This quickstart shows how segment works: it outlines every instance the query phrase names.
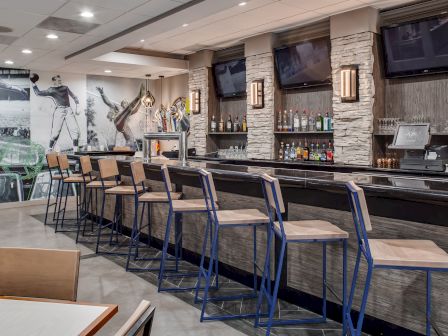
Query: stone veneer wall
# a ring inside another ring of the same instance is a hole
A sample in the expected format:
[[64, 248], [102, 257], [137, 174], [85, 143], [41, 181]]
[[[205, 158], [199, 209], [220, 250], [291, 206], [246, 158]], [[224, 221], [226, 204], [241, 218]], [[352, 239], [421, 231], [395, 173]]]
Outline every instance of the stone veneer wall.
[[[273, 154], [274, 150], [274, 97], [275, 93], [274, 72], [274, 61], [272, 52], [263, 54], [246, 57], [247, 103], [248, 140], [247, 148], [248, 158], [253, 159], [270, 159], [274, 158]], [[257, 79], [264, 79], [264, 109], [253, 109], [250, 105], [250, 83]]]
[[[376, 37], [376, 34], [369, 32], [355, 34], [333, 39], [331, 41], [331, 58], [333, 85], [334, 138], [335, 146], [335, 162], [347, 164], [371, 165], [373, 158], [373, 131], [375, 92], [375, 85], [373, 76], [375, 59], [373, 50]], [[340, 99], [340, 65], [359, 65], [359, 102], [351, 103], [342, 103]]]
[[208, 114], [209, 90], [209, 68], [205, 67], [201, 67], [189, 71], [189, 80], [188, 84], [189, 88], [189, 92], [196, 89], [200, 89], [200, 114], [192, 114], [190, 118], [190, 133], [188, 141], [188, 146], [191, 148], [195, 147], [198, 155], [204, 155], [206, 152], [206, 140], [207, 136]]

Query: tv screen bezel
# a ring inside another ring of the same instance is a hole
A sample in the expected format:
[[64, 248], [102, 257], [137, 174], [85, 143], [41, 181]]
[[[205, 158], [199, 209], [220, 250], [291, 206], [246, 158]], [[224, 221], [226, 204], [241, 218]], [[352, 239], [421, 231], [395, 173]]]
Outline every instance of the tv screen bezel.
[[393, 72], [389, 71], [389, 65], [386, 48], [385, 37], [384, 31], [390, 29], [399, 27], [404, 25], [427, 21], [437, 18], [444, 17], [448, 17], [448, 14], [442, 14], [438, 15], [435, 15], [428, 17], [398, 23], [389, 25], [381, 26], [381, 41], [382, 43], [381, 48], [382, 50], [384, 75], [386, 79], [402, 78], [407, 77], [422, 76], [435, 74], [448, 73], [448, 65], [444, 67], [440, 67], [420, 69], [415, 70], [399, 71]]
[[[213, 74], [213, 78], [215, 89], [216, 94], [218, 98], [243, 98], [247, 96], [247, 76], [246, 59], [244, 56], [243, 58], [239, 58], [213, 63], [212, 68]], [[233, 62], [235, 62], [236, 61], [244, 61], [245, 66], [246, 70], [245, 69], [246, 75], [246, 89], [245, 91], [237, 92], [231, 95], [224, 95], [220, 92], [216, 74], [216, 66]]]
[[[274, 53], [275, 71], [277, 79], [278, 84], [280, 88], [285, 90], [296, 89], [301, 89], [310, 87], [323, 86], [332, 86], [332, 80], [331, 73], [332, 75], [331, 62], [331, 41], [330, 36], [324, 36], [322, 37], [314, 38], [301, 41], [298, 43], [291, 44], [276, 48], [274, 48]], [[278, 51], [294, 47], [303, 43], [310, 42], [318, 40], [325, 40], [326, 40], [328, 47], [329, 52], [328, 56], [330, 63], [330, 79], [323, 81], [314, 81], [299, 83], [294, 84], [282, 85], [281, 80], [277, 58], [277, 51]]]

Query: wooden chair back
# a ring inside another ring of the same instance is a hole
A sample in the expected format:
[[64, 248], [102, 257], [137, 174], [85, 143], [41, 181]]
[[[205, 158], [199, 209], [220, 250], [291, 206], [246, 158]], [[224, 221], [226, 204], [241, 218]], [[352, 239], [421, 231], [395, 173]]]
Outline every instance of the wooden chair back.
[[141, 183], [145, 181], [146, 179], [146, 177], [143, 164], [141, 161], [135, 161], [131, 163], [131, 169], [133, 180], [136, 185]]
[[69, 168], [69, 163], [68, 158], [66, 154], [62, 154], [57, 157], [57, 158], [59, 165], [59, 169], [62, 171], [68, 170]]
[[100, 176], [103, 179], [118, 176], [119, 174], [117, 162], [115, 159], [102, 159], [98, 161]]
[[80, 159], [80, 163], [82, 174], [85, 175], [91, 173], [93, 170], [90, 157], [88, 156], [82, 156]]
[[49, 169], [51, 169], [55, 168], [59, 166], [58, 161], [58, 153], [56, 152], [46, 153], [47, 166], [48, 164]]
[[[353, 203], [353, 209], [354, 215], [358, 222], [359, 223], [363, 223], [367, 232], [372, 231], [372, 226], [365, 197], [364, 190], [354, 183], [354, 181], [349, 181], [347, 184], [351, 199]], [[357, 203], [359, 206], [360, 211], [358, 211]]]
[[164, 180], [166, 184], [167, 192], [172, 192], [172, 184], [170, 178], [169, 172], [167, 167], [166, 165], [162, 165], [161, 170]]
[[42, 249], [2, 247], [0, 250], [0, 296], [12, 296], [42, 298], [62, 300], [76, 301], [77, 295], [80, 255], [80, 250], [54, 250]]
[[137, 308], [134, 312], [125, 323], [117, 332], [114, 336], [149, 336], [151, 332], [151, 329], [155, 311], [155, 307], [151, 307], [151, 302], [144, 300], [142, 300]]
[[[204, 196], [206, 196], [207, 200], [208, 201], [216, 203], [218, 202], [218, 199], [216, 190], [212, 174], [211, 172], [204, 170], [206, 169], [201, 169], [200, 171], [202, 182], [202, 183], [204, 190]], [[210, 206], [213, 203], [209, 203]]]
[[115, 146], [114, 148], [113, 146], [113, 151], [131, 151], [131, 148], [128, 146]]
[[277, 210], [277, 206], [276, 201], [274, 195], [274, 190], [277, 199], [278, 205], [279, 206], [278, 210], [281, 214], [285, 212], [285, 208], [281, 190], [278, 179], [270, 176], [267, 174], [263, 174], [262, 177], [262, 181], [264, 185], [266, 193], [267, 200], [269, 204], [273, 209]]

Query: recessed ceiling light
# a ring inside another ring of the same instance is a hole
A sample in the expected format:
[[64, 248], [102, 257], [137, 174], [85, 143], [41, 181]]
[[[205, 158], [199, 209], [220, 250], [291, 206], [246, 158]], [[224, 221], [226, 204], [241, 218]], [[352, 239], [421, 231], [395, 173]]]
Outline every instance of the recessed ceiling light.
[[240, 2], [238, 5], [238, 6], [242, 6], [241, 7], [246, 5], [248, 3], [246, 2]]
[[87, 18], [91, 18], [95, 15], [90, 11], [85, 10], [87, 11], [82, 11], [80, 14], [81, 17]]
[[111, 73], [112, 71], [108, 69], [104, 70], [105, 73]]
[[8, 65], [11, 65], [15, 63], [11, 60], [6, 60], [4, 63]]
[[59, 38], [58, 35], [51, 33], [49, 34], [48, 35], [47, 33], [46, 38], [51, 39], [57, 39]]
[[30, 54], [33, 52], [29, 49], [24, 49], [23, 48], [22, 53], [26, 54]]
[[143, 39], [140, 40], [141, 44], [142, 43], [146, 41]]
[[181, 26], [183, 27], [187, 27], [190, 25], [187, 23], [185, 23]]

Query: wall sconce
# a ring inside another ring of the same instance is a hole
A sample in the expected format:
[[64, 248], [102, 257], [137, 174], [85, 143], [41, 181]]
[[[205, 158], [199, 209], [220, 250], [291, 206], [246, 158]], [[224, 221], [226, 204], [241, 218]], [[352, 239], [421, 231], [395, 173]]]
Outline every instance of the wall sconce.
[[194, 90], [193, 89], [190, 93], [190, 109], [191, 113], [195, 114], [199, 114], [200, 112], [200, 90], [198, 89]]
[[264, 81], [260, 79], [261, 80], [255, 80], [251, 82], [250, 91], [250, 103], [253, 109], [259, 109], [264, 107]]
[[341, 66], [340, 74], [341, 78], [341, 102], [354, 102], [358, 101], [358, 67], [355, 65], [350, 65], [348, 66]]

